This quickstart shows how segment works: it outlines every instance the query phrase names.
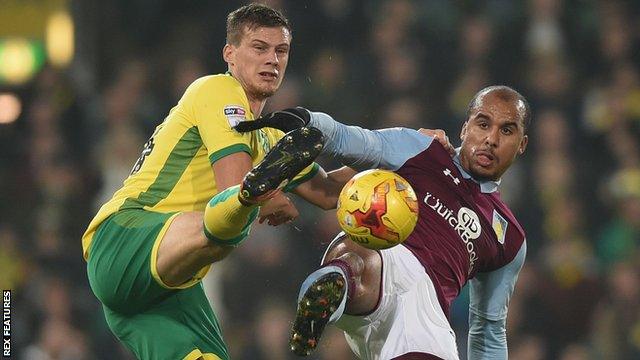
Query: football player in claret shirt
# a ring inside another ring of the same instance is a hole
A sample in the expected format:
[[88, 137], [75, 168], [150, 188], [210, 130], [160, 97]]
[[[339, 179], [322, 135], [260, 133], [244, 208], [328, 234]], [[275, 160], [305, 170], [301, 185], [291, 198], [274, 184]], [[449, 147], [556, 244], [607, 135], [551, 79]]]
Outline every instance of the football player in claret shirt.
[[335, 192], [348, 178], [333, 182], [338, 172], [327, 174], [313, 161], [322, 147], [322, 134], [316, 129], [297, 129], [286, 135], [281, 131], [269, 128], [244, 135], [232, 129], [236, 122], [258, 118], [266, 102], [279, 88], [287, 67], [291, 38], [289, 22], [281, 13], [264, 5], [250, 4], [230, 13], [227, 19], [227, 43], [222, 52], [229, 73], [202, 77], [189, 86], [180, 100], [152, 135], [123, 185], [97, 213], [82, 238], [83, 255], [87, 262], [88, 277], [93, 292], [102, 303], [108, 327], [139, 359], [225, 359], [229, 358], [216, 317], [206, 298], [200, 281], [214, 263], [223, 259], [246, 238], [253, 220], [260, 216], [274, 226], [291, 220], [299, 213], [279, 189], [293, 191], [323, 208], [332, 207], [336, 200], [318, 190], [319, 183]]
[[401, 245], [381, 251], [367, 249], [351, 241], [342, 233], [328, 246], [322, 261], [323, 266], [308, 276], [300, 290], [297, 313], [292, 329], [290, 344], [296, 354], [307, 355], [316, 348], [322, 332], [329, 322], [344, 330], [350, 347], [361, 359], [458, 359], [455, 335], [448, 321], [450, 305], [468, 281], [470, 286], [470, 326], [467, 351], [469, 359], [507, 359], [506, 322], [508, 304], [526, 253], [525, 233], [513, 214], [500, 197], [498, 190], [501, 177], [519, 155], [524, 153], [528, 140], [526, 131], [531, 115], [526, 98], [507, 86], [492, 86], [479, 91], [471, 101], [460, 133], [461, 145], [453, 154], [430, 134], [434, 132], [395, 128], [372, 131], [339, 123], [326, 114], [307, 111], [301, 108], [289, 109], [251, 123], [244, 123], [236, 128], [245, 131], [264, 126], [279, 127], [283, 124], [309, 125], [320, 129], [326, 138], [324, 153], [337, 157], [343, 164], [359, 170], [381, 168], [395, 171], [411, 184], [419, 199], [419, 219], [414, 231]]

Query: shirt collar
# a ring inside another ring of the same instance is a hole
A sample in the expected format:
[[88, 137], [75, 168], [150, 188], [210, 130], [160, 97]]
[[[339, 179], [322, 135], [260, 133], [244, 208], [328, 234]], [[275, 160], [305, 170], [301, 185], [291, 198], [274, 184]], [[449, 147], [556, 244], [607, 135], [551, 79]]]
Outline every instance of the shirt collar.
[[455, 148], [456, 154], [453, 158], [454, 163], [462, 175], [466, 179], [470, 179], [479, 184], [482, 193], [491, 193], [497, 191], [499, 186], [502, 180], [500, 179], [496, 181], [488, 180], [481, 181], [474, 178], [463, 168], [460, 162], [460, 153], [461, 147]]

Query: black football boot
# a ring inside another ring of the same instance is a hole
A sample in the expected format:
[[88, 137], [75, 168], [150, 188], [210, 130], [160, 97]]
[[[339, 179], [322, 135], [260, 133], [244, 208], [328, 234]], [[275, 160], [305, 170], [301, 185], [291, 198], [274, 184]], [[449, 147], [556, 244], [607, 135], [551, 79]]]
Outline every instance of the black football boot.
[[347, 287], [343, 275], [337, 272], [329, 272], [314, 280], [299, 297], [298, 305], [289, 343], [292, 352], [300, 356], [309, 356], [317, 346], [320, 338], [328, 322], [338, 320], [331, 317], [340, 308], [344, 309]]
[[324, 148], [324, 137], [321, 131], [313, 127], [302, 127], [289, 132], [269, 151], [261, 162], [246, 174], [241, 185], [240, 199], [247, 203], [259, 203], [266, 200], [264, 195], [274, 190], [280, 189], [287, 185], [297, 174], [312, 163]]

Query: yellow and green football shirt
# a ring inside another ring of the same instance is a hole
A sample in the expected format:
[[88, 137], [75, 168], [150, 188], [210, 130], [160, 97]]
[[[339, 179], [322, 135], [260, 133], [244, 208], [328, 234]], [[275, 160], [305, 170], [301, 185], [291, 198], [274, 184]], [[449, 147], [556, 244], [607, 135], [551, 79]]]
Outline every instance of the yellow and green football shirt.
[[[229, 74], [220, 74], [200, 78], [190, 85], [181, 99], [155, 131], [146, 144], [129, 177], [109, 201], [103, 205], [89, 225], [82, 239], [83, 253], [86, 260], [91, 240], [98, 226], [113, 213], [126, 209], [142, 209], [159, 212], [192, 211], [204, 211], [207, 202], [218, 192], [211, 164], [224, 156], [238, 152], [247, 152], [252, 158], [254, 165], [260, 162], [269, 150], [284, 134], [279, 130], [267, 128], [247, 133], [239, 133], [231, 128], [240, 121], [254, 119], [245, 93], [240, 83]], [[288, 189], [313, 177], [320, 166], [314, 163], [305, 169], [288, 185]]]

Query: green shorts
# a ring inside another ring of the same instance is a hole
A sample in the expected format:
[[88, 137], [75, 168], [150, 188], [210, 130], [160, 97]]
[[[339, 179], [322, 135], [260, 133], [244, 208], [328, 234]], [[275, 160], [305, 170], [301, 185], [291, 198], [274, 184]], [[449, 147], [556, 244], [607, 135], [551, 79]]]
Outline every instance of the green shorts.
[[87, 267], [89, 282], [94, 293], [102, 303], [109, 329], [140, 359], [196, 359], [200, 357], [207, 359], [228, 359], [229, 355], [216, 317], [206, 297], [200, 280], [210, 267], [204, 268], [190, 281], [178, 287], [172, 288], [163, 283], [157, 274], [156, 265], [157, 250], [161, 240], [172, 221], [179, 213], [160, 213], [134, 209], [117, 212], [100, 225], [92, 239]]

